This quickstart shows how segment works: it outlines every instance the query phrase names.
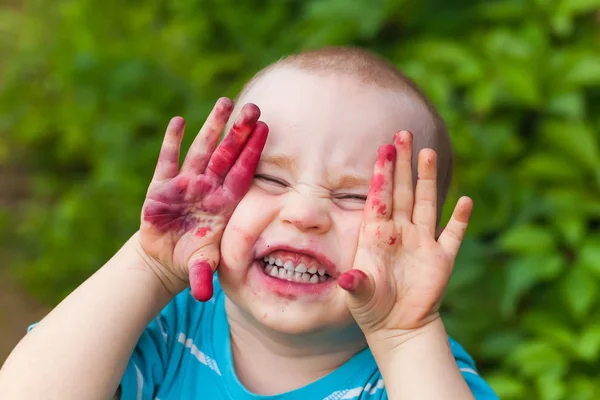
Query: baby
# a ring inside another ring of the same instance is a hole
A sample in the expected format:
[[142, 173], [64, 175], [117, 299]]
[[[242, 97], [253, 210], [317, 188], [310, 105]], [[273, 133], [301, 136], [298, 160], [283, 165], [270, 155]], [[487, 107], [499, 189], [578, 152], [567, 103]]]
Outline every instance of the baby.
[[[23, 338], [0, 371], [0, 398], [7, 399], [236, 399], [498, 399], [489, 386], [477, 374], [472, 360], [457, 343], [448, 338], [438, 310], [471, 213], [472, 201], [461, 197], [445, 230], [436, 230], [451, 179], [452, 155], [448, 134], [436, 111], [414, 84], [388, 63], [367, 51], [351, 48], [327, 48], [289, 56], [262, 70], [243, 88], [236, 103], [224, 98], [218, 100], [180, 167], [179, 156], [185, 121], [176, 116], [169, 124], [142, 210], [141, 227], [116, 255], [61, 303]], [[228, 132], [221, 143], [217, 142], [224, 129]]]

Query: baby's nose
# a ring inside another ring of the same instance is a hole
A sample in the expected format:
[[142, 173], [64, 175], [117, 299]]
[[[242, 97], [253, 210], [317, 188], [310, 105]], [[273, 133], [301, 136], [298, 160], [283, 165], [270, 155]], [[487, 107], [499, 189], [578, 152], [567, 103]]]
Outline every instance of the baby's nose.
[[297, 192], [293, 193], [289, 193], [287, 198], [280, 212], [280, 218], [282, 223], [292, 225], [297, 229], [304, 232], [321, 233], [327, 232], [331, 226], [331, 219], [328, 211], [327, 200], [320, 197], [314, 194], [301, 194]]

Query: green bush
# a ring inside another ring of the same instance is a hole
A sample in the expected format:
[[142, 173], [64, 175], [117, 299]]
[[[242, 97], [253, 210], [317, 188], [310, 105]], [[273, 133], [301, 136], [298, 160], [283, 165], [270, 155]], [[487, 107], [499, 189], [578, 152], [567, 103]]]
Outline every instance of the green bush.
[[378, 0], [244, 1], [155, 0], [119, 1], [32, 0], [0, 10], [0, 49], [4, 63], [0, 67], [0, 162], [10, 159], [29, 172], [32, 196], [17, 219], [3, 214], [1, 237], [18, 241], [20, 258], [14, 269], [36, 296], [54, 304], [106, 261], [138, 225], [140, 208], [156, 159], [166, 123], [171, 116], [181, 114], [189, 121], [186, 148], [218, 96], [232, 96], [256, 70], [292, 51], [329, 44], [350, 44], [368, 47], [390, 58], [420, 84], [438, 107], [451, 128], [458, 164], [446, 218], [459, 195], [468, 194], [475, 200], [475, 213], [450, 285], [444, 309], [448, 330], [472, 352], [482, 371], [503, 399], [600, 399], [600, 385], [596, 378], [600, 365], [600, 142], [599, 138], [600, 104], [599, 0], [409, 1]]

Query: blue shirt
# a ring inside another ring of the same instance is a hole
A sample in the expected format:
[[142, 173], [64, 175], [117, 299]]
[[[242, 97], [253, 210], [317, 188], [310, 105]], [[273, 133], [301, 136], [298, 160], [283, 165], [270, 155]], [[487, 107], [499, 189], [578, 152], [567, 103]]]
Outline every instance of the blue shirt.
[[[149, 325], [142, 335], [133, 353], [121, 383], [121, 399], [132, 400], [153, 400], [218, 399], [251, 400], [263, 399], [276, 400], [302, 400], [323, 399], [328, 400], [349, 399], [364, 400], [387, 399], [384, 384], [376, 363], [368, 348], [360, 352], [339, 368], [322, 378], [304, 387], [282, 394], [270, 396], [261, 396], [249, 392], [237, 378], [233, 365], [228, 322], [225, 311], [225, 296], [215, 278], [214, 296], [208, 303], [197, 302], [191, 295], [189, 289], [178, 295]], [[499, 399], [476, 371], [473, 360], [458, 343], [450, 339], [451, 348], [461, 372], [477, 400]]]

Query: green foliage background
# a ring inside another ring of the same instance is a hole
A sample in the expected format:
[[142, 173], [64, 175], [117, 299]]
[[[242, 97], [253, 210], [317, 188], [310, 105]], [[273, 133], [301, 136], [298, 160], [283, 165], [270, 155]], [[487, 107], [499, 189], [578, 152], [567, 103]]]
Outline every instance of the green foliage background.
[[474, 356], [482, 372], [503, 399], [600, 399], [600, 289], [600, 0], [420, 0], [309, 0], [305, 1], [223, 0], [105, 0], [29, 0], [0, 8], [0, 164], [15, 164], [27, 173], [31, 198], [20, 206], [21, 214], [0, 213], [0, 234], [5, 250], [10, 246], [15, 271], [32, 293], [53, 305], [107, 260], [138, 226], [140, 209], [167, 121], [172, 115], [183, 115], [188, 121], [186, 148], [218, 96], [234, 96], [245, 80], [260, 68], [292, 51], [329, 44], [350, 44], [368, 47], [391, 59], [422, 86], [450, 125], [458, 162], [450, 204], [462, 194], [473, 196], [476, 208], [444, 305], [447, 328]]

